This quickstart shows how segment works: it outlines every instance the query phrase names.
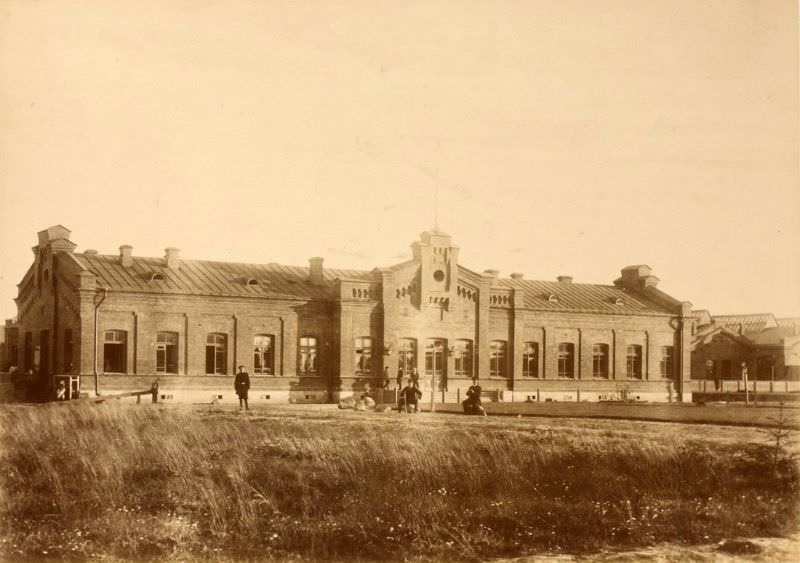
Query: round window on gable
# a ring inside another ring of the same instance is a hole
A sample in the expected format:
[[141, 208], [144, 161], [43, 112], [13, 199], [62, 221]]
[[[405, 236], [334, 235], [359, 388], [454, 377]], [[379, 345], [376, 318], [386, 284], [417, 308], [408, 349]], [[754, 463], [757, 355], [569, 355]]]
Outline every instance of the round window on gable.
[[433, 276], [434, 280], [438, 282], [442, 282], [444, 280], [445, 276], [444, 272], [441, 269], [434, 271]]

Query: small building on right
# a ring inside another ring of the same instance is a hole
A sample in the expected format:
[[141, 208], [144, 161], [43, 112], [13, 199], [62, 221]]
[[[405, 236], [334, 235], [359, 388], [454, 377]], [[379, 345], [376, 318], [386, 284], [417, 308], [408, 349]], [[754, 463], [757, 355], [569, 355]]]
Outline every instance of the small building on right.
[[742, 380], [742, 365], [747, 366], [749, 380], [762, 381], [779, 380], [800, 381], [800, 318], [777, 318], [772, 314], [712, 315], [706, 310], [695, 310], [693, 314], [695, 322], [691, 351], [691, 369], [692, 379], [713, 381]]

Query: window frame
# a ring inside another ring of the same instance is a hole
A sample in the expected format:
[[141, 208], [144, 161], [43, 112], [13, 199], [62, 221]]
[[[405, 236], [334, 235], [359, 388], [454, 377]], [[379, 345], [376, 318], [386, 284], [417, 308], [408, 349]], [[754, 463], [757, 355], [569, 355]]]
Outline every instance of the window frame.
[[373, 374], [372, 352], [373, 348], [373, 338], [368, 336], [354, 337], [354, 373], [363, 376]]
[[539, 358], [539, 343], [536, 341], [527, 341], [523, 343], [522, 356], [522, 373], [523, 377], [534, 378], [539, 378], [538, 362]]
[[275, 335], [264, 333], [258, 333], [253, 336], [252, 350], [253, 366], [253, 375], [265, 376], [275, 375], [274, 360], [275, 362]]
[[609, 363], [610, 365], [610, 346], [606, 343], [594, 343], [592, 347], [592, 378], [608, 379], [610, 376]]
[[626, 377], [630, 379], [642, 379], [643, 348], [641, 344], [629, 344], [626, 348]]
[[404, 376], [408, 376], [417, 365], [417, 339], [413, 338], [399, 338], [397, 345], [397, 361], [398, 370], [402, 368]]
[[298, 338], [298, 355], [297, 374], [304, 376], [317, 376], [319, 373], [319, 341], [317, 337], [313, 335], [305, 335]]
[[[107, 329], [103, 331], [103, 374], [127, 374], [127, 331], [120, 329]], [[109, 352], [108, 347], [117, 347], [114, 357]], [[120, 365], [110, 365], [111, 358], [117, 359]]]
[[669, 346], [665, 345], [660, 347], [659, 373], [662, 378], [671, 379], [675, 378], [675, 367], [674, 346]]
[[[156, 357], [155, 368], [157, 374], [170, 375], [177, 375], [179, 368], [179, 336], [177, 331], [157, 331], [155, 347]], [[164, 360], [163, 369], [159, 369], [159, 353], [163, 353]], [[174, 341], [169, 341], [166, 338], [162, 340], [162, 336], [167, 337], [174, 337]], [[174, 371], [170, 371], [170, 367], [174, 367]], [[171, 358], [172, 354], [175, 357]]]
[[557, 361], [558, 367], [557, 372], [559, 378], [571, 379], [575, 379], [575, 344], [572, 342], [559, 342], [557, 349]]
[[489, 343], [489, 377], [508, 378], [507, 355], [508, 348], [506, 340], [491, 340]]
[[455, 339], [453, 347], [454, 369], [454, 376], [461, 377], [471, 377], [473, 373], [474, 360], [473, 347], [473, 341], [469, 339]]
[[[214, 332], [212, 333], [207, 333], [205, 349], [206, 353], [205, 364], [205, 369], [206, 375], [227, 375], [228, 353], [228, 335], [225, 333]], [[213, 369], [209, 371], [209, 348], [213, 348]], [[218, 367], [217, 362], [222, 358], [221, 367]], [[216, 342], [209, 342], [213, 337]]]

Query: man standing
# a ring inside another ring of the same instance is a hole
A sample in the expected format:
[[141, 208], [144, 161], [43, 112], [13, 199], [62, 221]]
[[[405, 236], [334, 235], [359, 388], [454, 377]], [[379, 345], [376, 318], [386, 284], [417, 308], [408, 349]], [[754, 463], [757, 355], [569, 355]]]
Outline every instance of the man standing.
[[236, 392], [239, 398], [240, 410], [244, 404], [245, 410], [249, 410], [248, 401], [248, 393], [250, 386], [250, 381], [249, 374], [244, 370], [244, 366], [240, 365], [238, 368], [238, 373], [236, 374], [234, 386]]

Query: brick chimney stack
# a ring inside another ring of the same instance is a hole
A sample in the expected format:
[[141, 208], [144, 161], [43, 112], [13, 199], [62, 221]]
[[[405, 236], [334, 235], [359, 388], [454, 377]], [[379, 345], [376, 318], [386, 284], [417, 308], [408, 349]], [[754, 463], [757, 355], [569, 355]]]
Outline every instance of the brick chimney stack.
[[557, 277], [557, 281], [561, 283], [572, 283], [573, 281], [573, 277], [571, 276], [562, 275]]
[[309, 279], [313, 285], [322, 285], [324, 282], [323, 266], [324, 258], [320, 257], [314, 257], [310, 258], [309, 257], [310, 273]]
[[124, 267], [130, 267], [133, 265], [132, 254], [132, 245], [123, 245], [119, 247], [120, 255], [120, 264]]
[[166, 247], [165, 252], [164, 263], [166, 267], [173, 269], [179, 267], [179, 249], [172, 247]]

